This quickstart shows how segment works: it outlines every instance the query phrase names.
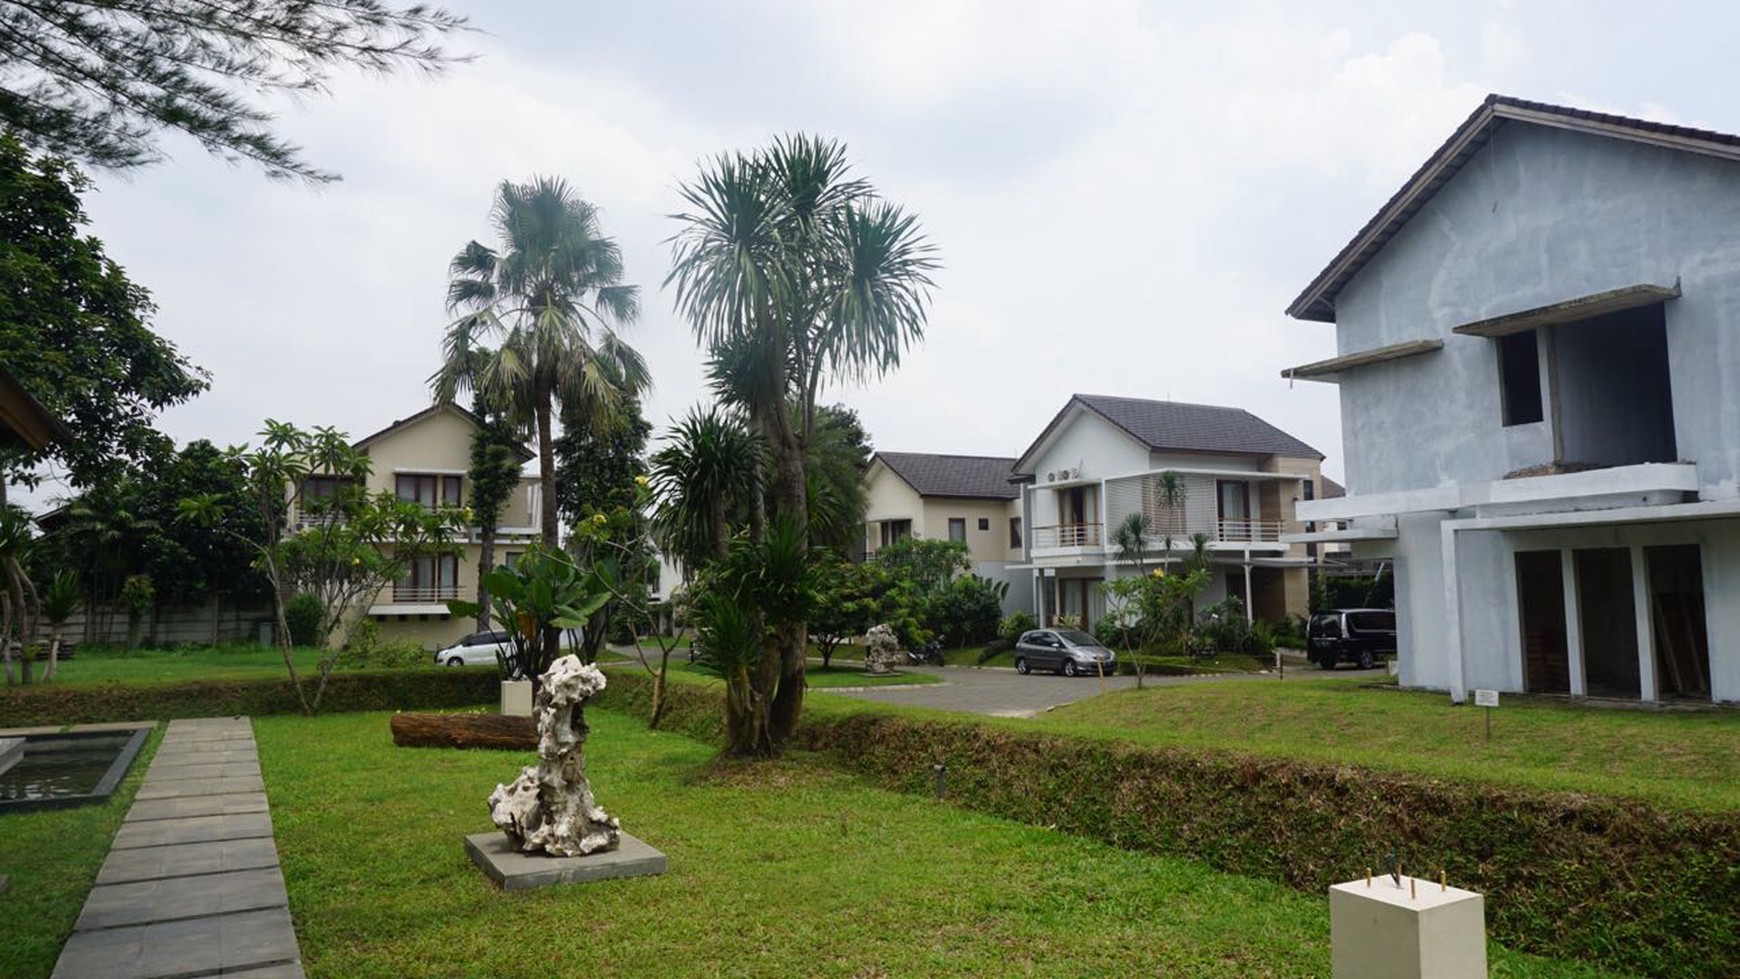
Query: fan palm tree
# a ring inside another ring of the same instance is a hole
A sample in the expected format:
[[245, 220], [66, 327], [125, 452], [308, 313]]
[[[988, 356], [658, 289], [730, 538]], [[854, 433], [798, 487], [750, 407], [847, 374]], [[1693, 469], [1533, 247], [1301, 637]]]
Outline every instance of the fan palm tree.
[[[805, 448], [814, 426], [818, 393], [829, 379], [869, 380], [896, 368], [904, 351], [922, 338], [935, 259], [913, 216], [877, 197], [869, 183], [851, 176], [843, 144], [800, 134], [779, 138], [760, 152], [726, 154], [704, 165], [698, 178], [679, 189], [688, 211], [672, 216], [681, 224], [673, 239], [673, 266], [665, 280], [698, 340], [713, 356], [715, 384], [723, 400], [742, 409], [764, 441], [769, 455], [771, 509], [807, 538], [809, 531]], [[778, 690], [774, 698], [773, 742], [780, 745], [795, 726], [803, 696], [807, 625], [801, 620], [777, 630]]]
[[502, 182], [490, 218], [499, 239], [495, 249], [472, 240], [450, 262], [448, 310], [461, 314], [444, 338], [443, 367], [429, 380], [438, 400], [450, 403], [460, 391], [475, 390], [487, 402], [504, 410], [516, 424], [535, 431], [539, 463], [542, 542], [553, 551], [559, 544], [552, 424], [559, 404], [573, 417], [589, 418], [607, 426], [627, 398], [639, 395], [649, 383], [643, 358], [617, 335], [616, 329], [638, 318], [638, 289], [621, 283], [623, 268], [618, 244], [601, 234], [597, 210], [558, 178], [538, 177], [527, 183]]

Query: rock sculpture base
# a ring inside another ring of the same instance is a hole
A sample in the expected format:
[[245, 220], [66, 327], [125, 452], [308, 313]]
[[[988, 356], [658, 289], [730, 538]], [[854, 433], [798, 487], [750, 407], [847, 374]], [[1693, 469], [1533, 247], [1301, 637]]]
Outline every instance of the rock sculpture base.
[[620, 822], [597, 805], [584, 770], [583, 747], [588, 731], [583, 714], [584, 703], [606, 687], [605, 677], [596, 666], [583, 664], [571, 654], [556, 661], [542, 677], [534, 708], [537, 723], [539, 764], [525, 767], [512, 785], [499, 785], [489, 798], [492, 822], [506, 834], [514, 849], [522, 853], [569, 857], [616, 850], [621, 840]]
[[660, 874], [667, 869], [666, 855], [627, 833], [620, 834], [621, 842], [617, 849], [581, 857], [553, 857], [541, 854], [529, 855], [516, 851], [509, 840], [499, 833], [479, 833], [466, 836], [465, 845], [469, 856], [488, 878], [504, 890], [525, 890], [545, 886]]

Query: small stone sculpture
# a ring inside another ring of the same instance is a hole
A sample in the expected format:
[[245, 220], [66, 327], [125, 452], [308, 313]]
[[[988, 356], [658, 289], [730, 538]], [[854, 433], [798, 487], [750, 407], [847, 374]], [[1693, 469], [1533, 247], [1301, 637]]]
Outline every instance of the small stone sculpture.
[[597, 666], [582, 664], [577, 656], [569, 655], [557, 660], [542, 677], [534, 708], [539, 736], [539, 765], [525, 767], [512, 785], [499, 785], [489, 798], [492, 820], [522, 852], [574, 857], [616, 849], [620, 842], [620, 823], [596, 804], [584, 771], [583, 745], [588, 731], [583, 715], [584, 703], [606, 687], [606, 679]]
[[898, 641], [892, 629], [886, 624], [880, 624], [873, 627], [865, 634], [865, 662], [868, 672], [875, 674], [888, 674], [893, 672], [892, 668], [900, 654]]

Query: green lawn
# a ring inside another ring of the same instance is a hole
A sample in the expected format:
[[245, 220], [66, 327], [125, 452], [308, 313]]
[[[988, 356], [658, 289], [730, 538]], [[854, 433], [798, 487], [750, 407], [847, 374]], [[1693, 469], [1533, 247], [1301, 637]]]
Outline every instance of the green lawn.
[[1484, 710], [1452, 706], [1445, 695], [1369, 688], [1356, 681], [1319, 680], [1300, 682], [1255, 679], [1116, 692], [1059, 708], [1029, 723], [1040, 728], [1134, 741], [1364, 765], [1371, 768], [1526, 787], [1628, 796], [1670, 806], [1714, 810], [1740, 809], [1740, 712], [1606, 709], [1509, 696], [1493, 714], [1492, 740], [1483, 740]]
[[0, 941], [0, 976], [17, 977], [49, 976], [80, 912], [100, 866], [136, 792], [161, 737], [161, 726], [148, 740], [126, 778], [105, 803], [60, 810], [0, 814], [0, 874], [10, 877], [10, 886], [0, 897], [0, 915], [7, 921], [5, 941]]
[[[664, 876], [504, 894], [488, 884], [463, 854], [462, 835], [490, 829], [483, 797], [530, 757], [513, 753], [393, 748], [385, 714], [256, 718], [257, 737], [305, 967], [313, 977], [624, 975], [838, 976], [843, 977], [1027, 975], [1323, 976], [1329, 972], [1327, 902], [1271, 883], [1219, 874], [1191, 862], [1132, 853], [1050, 831], [964, 812], [929, 800], [872, 789], [808, 756], [748, 767], [713, 762], [714, 749], [675, 735], [652, 733], [627, 716], [593, 710], [588, 767], [600, 802], [634, 833], [668, 853], [671, 868]], [[1495, 946], [1493, 976], [1600, 976], [1598, 970], [1517, 955]]]
[[[92, 684], [108, 682], [146, 683], [209, 679], [277, 678], [287, 675], [281, 653], [277, 648], [252, 645], [214, 647], [187, 647], [175, 649], [142, 649], [130, 653], [118, 648], [81, 647], [76, 650], [74, 658], [59, 665], [56, 684]], [[313, 672], [321, 652], [313, 648], [299, 647], [292, 651], [298, 670]], [[39, 676], [43, 665], [40, 661], [35, 672]]]

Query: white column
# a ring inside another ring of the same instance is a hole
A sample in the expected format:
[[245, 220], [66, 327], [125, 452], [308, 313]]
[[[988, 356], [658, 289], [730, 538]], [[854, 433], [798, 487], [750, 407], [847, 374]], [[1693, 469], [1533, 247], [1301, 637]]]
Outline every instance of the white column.
[[1460, 619], [1460, 603], [1456, 553], [1456, 540], [1457, 520], [1446, 520], [1440, 526], [1445, 598], [1445, 635], [1446, 649], [1450, 657], [1450, 695], [1453, 702], [1462, 704], [1467, 699]]
[[1254, 595], [1252, 591], [1251, 572], [1251, 561], [1248, 540], [1244, 552], [1243, 568], [1245, 603], [1245, 613], [1248, 626], [1252, 624], [1253, 618]]
[[1571, 549], [1562, 549], [1561, 560], [1566, 642], [1569, 671], [1570, 695], [1577, 697], [1586, 696], [1586, 681], [1579, 595], [1575, 570], [1574, 553]]
[[1640, 699], [1645, 702], [1657, 701], [1658, 697], [1652, 622], [1653, 617], [1643, 545], [1635, 544], [1630, 547], [1635, 622], [1639, 663]]

